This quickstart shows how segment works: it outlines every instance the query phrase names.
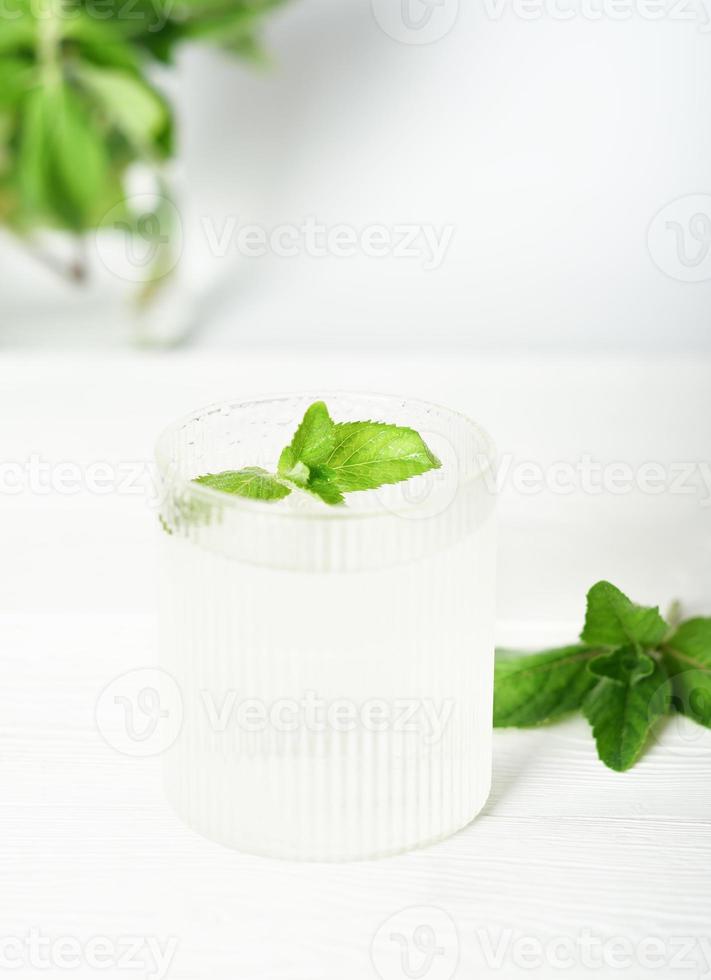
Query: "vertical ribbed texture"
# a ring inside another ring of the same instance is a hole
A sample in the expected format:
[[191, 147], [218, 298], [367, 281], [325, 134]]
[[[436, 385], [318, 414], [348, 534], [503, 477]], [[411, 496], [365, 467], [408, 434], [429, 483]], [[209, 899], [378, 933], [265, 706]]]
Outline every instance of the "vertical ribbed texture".
[[[179, 738], [166, 754], [166, 791], [177, 810], [194, 829], [227, 845], [252, 852], [299, 859], [340, 860], [382, 856], [442, 838], [469, 822], [485, 802], [490, 785], [495, 546], [492, 497], [481, 480], [467, 481], [445, 506], [424, 518], [379, 513], [352, 520], [314, 520], [295, 515], [215, 507], [199, 520], [175, 520], [172, 534], [162, 534], [161, 665], [177, 679], [183, 696], [184, 722]], [[222, 422], [230, 419], [230, 432], [240, 432], [239, 420], [220, 409], [216, 433], [201, 419], [175, 435], [175, 453], [189, 457], [188, 473], [200, 472], [224, 434]], [[442, 411], [398, 405], [411, 424], [418, 427], [418, 411], [434, 412], [448, 440], [465, 459], [477, 452], [467, 422]], [[354, 404], [352, 414], [393, 419], [392, 413]], [[174, 518], [170, 493], [163, 513]], [[308, 703], [317, 703], [318, 714], [312, 717]]]

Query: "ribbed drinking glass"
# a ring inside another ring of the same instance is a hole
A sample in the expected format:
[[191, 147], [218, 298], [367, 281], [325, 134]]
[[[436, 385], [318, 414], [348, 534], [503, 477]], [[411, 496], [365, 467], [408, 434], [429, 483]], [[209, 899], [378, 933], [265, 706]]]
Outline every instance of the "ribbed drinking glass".
[[[433, 404], [387, 396], [321, 393], [213, 405], [172, 426], [160, 439], [156, 455], [162, 479], [160, 632], [162, 667], [176, 679], [183, 703], [183, 729], [164, 757], [167, 795], [185, 822], [205, 836], [243, 851], [295, 859], [342, 860], [383, 856], [439, 840], [467, 824], [483, 806], [490, 788], [495, 598], [495, 459], [490, 438], [469, 419]], [[281, 449], [288, 444], [307, 407], [322, 398], [335, 421], [376, 420], [416, 428], [443, 466], [398, 485], [347, 495], [345, 507], [331, 507], [299, 491], [275, 503], [229, 495], [191, 482], [196, 476], [257, 464], [274, 471]]]

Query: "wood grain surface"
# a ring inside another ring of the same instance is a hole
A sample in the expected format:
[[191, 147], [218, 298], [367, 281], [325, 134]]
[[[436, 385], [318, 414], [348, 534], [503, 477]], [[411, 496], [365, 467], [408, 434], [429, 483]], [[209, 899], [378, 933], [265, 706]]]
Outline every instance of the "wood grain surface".
[[[711, 732], [676, 719], [663, 726], [640, 764], [628, 774], [611, 773], [597, 761], [587, 724], [578, 718], [533, 731], [496, 732], [493, 790], [482, 816], [458, 834], [437, 846], [383, 861], [329, 866], [279, 862], [234, 853], [201, 838], [185, 827], [163, 801], [159, 759], [127, 757], [108, 745], [95, 721], [97, 698], [117, 675], [155, 664], [154, 514], [143, 492], [43, 492], [24, 483], [19, 493], [3, 489], [0, 523], [4, 551], [0, 574], [0, 971], [16, 977], [168, 977], [172, 980], [327, 980], [559, 977], [711, 977]], [[478, 416], [493, 432], [503, 453], [544, 462], [590, 454], [632, 463], [708, 459], [711, 438], [710, 363], [540, 365], [456, 358], [371, 364], [334, 355], [254, 355], [232, 360], [203, 357], [88, 359], [4, 358], [0, 413], [4, 461], [76, 462], [84, 473], [92, 461], [147, 463], [156, 431], [174, 417], [217, 397], [313, 386], [402, 390], [452, 404]], [[572, 638], [578, 628], [585, 588], [598, 577], [610, 577], [640, 600], [666, 602], [678, 594], [693, 612], [711, 611], [711, 513], [700, 486], [695, 493], [525, 495], [508, 486], [501, 495], [500, 642], [530, 647]], [[71, 937], [80, 952], [75, 966], [33, 964], [26, 940], [33, 930], [54, 941]], [[86, 954], [93, 936], [117, 947], [135, 936], [132, 962], [89, 965]], [[157, 967], [151, 951], [157, 945], [171, 956]]]

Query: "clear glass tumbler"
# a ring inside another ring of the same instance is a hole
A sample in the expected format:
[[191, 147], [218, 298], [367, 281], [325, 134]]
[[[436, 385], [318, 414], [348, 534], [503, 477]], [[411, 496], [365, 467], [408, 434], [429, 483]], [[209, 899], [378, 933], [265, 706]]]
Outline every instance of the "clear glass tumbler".
[[[321, 393], [211, 406], [173, 425], [160, 439], [156, 456], [162, 478], [160, 631], [162, 667], [175, 678], [183, 700], [183, 729], [164, 757], [167, 794], [179, 814], [195, 831], [243, 851], [294, 859], [339, 860], [379, 857], [437, 841], [467, 824], [484, 805], [490, 789], [495, 603], [495, 453], [489, 437], [468, 418], [435, 405], [387, 396]], [[442, 462], [442, 468], [395, 486], [348, 495], [345, 507], [330, 507], [300, 492], [277, 502], [261, 502], [225, 494], [190, 482], [197, 475], [258, 464], [272, 470], [310, 403], [323, 398], [335, 421], [378, 420], [416, 428]]]

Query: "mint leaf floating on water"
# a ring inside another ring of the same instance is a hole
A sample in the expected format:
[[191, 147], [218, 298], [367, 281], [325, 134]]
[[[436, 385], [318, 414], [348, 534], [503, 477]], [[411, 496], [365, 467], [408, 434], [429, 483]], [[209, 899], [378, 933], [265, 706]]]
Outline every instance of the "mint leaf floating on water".
[[273, 476], [265, 470], [258, 467], [249, 467], [236, 471], [227, 471], [215, 474], [210, 474], [197, 478], [194, 482], [203, 486], [207, 486], [220, 491], [253, 499], [269, 501], [282, 499], [290, 494], [290, 489], [282, 484]]
[[336, 443], [325, 463], [334, 473], [334, 480], [343, 492], [363, 491], [401, 482], [410, 478], [441, 467], [441, 463], [428, 448], [418, 433], [412, 429], [378, 422], [344, 422], [335, 426]]
[[672, 632], [656, 607], [638, 606], [612, 584], [602, 580], [588, 591], [585, 623], [579, 645], [525, 656], [498, 651], [495, 672], [494, 726], [527, 727], [554, 719], [579, 707], [591, 724], [600, 760], [616, 771], [627, 770], [638, 760], [657, 722], [674, 709], [711, 728], [711, 618], [695, 618], [681, 624]]
[[440, 462], [428, 448], [418, 433], [410, 428], [370, 421], [362, 422], [333, 423], [324, 402], [317, 402], [309, 408], [291, 443], [281, 454], [278, 469], [279, 475], [316, 494], [328, 503], [342, 503], [343, 493], [375, 489], [387, 484], [394, 484], [441, 466]]
[[682, 623], [662, 646], [664, 662], [672, 680], [673, 690], [673, 703], [676, 710], [688, 716], [700, 724], [711, 727], [711, 618], [695, 618]]
[[335, 427], [324, 402], [316, 402], [307, 409], [303, 419], [292, 440], [291, 444], [283, 450], [279, 460], [278, 471], [281, 476], [292, 480], [299, 485], [307, 485], [311, 468], [325, 463], [333, 450], [336, 441]]
[[337, 484], [335, 472], [325, 465], [311, 467], [308, 481], [306, 489], [318, 496], [327, 504], [336, 505], [340, 504], [344, 502], [344, 497]]
[[497, 657], [495, 671], [494, 727], [515, 726], [524, 727], [540, 724], [580, 707], [585, 696], [597, 681], [588, 671], [588, 664], [600, 651], [589, 649], [582, 645], [574, 645], [533, 655], [509, 659]]
[[662, 640], [668, 628], [657, 607], [644, 607], [633, 604], [622, 592], [609, 582], [600, 581], [588, 591], [585, 625], [581, 634], [581, 639], [584, 643], [616, 647], [628, 643], [637, 643], [643, 646], [654, 646]]
[[275, 476], [256, 466], [198, 477], [194, 482], [228, 493], [256, 499], [273, 501], [283, 499], [295, 488], [311, 493], [332, 507], [344, 503], [344, 493], [378, 488], [384, 485], [398, 483], [442, 465], [414, 429], [373, 421], [338, 423], [333, 421], [324, 402], [316, 402], [308, 408], [290, 444], [281, 452]]
[[278, 465], [278, 472], [281, 477], [314, 494], [330, 505], [337, 505], [343, 503], [343, 496], [335, 480], [336, 473], [325, 465], [335, 446], [336, 440], [336, 427], [329, 414], [325, 403], [318, 402], [309, 407], [290, 445], [282, 451]]

